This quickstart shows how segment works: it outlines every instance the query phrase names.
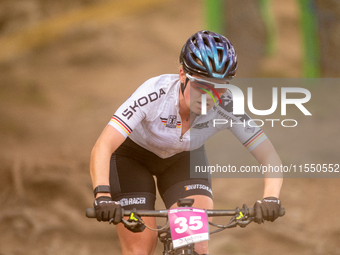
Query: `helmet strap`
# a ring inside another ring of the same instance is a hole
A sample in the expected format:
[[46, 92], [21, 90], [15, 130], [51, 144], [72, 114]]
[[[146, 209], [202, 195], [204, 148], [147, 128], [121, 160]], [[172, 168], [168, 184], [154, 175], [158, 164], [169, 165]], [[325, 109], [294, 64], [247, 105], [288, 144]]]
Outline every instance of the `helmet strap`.
[[[187, 76], [184, 85], [182, 82], [181, 85], [181, 91], [184, 97], [184, 91], [187, 86], [189, 79]], [[188, 121], [190, 116], [193, 112], [191, 110], [188, 116], [187, 115], [186, 121]], [[200, 116], [200, 115], [195, 113], [197, 115], [195, 116]]]
[[181, 91], [184, 96], [184, 91], [187, 86], [187, 84], [189, 80], [186, 76], [186, 79], [184, 85], [182, 82], [181, 85]]
[[197, 117], [201, 115], [196, 113], [195, 113], [192, 111], [191, 110], [188, 116], [187, 115], [186, 121], [187, 121], [190, 119], [188, 118], [192, 116], [190, 115], [194, 113], [196, 118]]

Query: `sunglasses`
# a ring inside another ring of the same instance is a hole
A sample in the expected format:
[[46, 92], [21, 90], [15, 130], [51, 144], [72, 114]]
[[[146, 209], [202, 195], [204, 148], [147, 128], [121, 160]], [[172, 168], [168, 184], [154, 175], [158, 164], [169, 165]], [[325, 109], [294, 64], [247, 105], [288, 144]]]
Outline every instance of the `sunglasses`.
[[190, 80], [191, 84], [192, 87], [200, 89], [204, 88], [204, 87], [213, 92], [217, 94], [223, 93], [226, 92], [227, 88], [224, 87], [226, 86], [224, 85], [229, 84], [227, 80], [221, 80], [220, 82], [216, 82], [211, 80], [194, 77], [186, 73], [186, 77]]

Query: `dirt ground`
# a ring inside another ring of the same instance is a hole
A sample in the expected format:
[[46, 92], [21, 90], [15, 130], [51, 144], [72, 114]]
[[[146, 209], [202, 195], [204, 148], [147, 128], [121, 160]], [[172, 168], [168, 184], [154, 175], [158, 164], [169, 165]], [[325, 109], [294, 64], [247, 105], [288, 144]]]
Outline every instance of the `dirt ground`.
[[[94, 18], [71, 26], [49, 39], [48, 29], [40, 44], [27, 39], [19, 52], [0, 62], [0, 156], [1, 162], [0, 195], [0, 255], [73, 254], [120, 254], [118, 237], [113, 226], [85, 218], [85, 209], [93, 205], [92, 187], [89, 172], [89, 155], [95, 141], [117, 107], [146, 79], [161, 74], [178, 72], [178, 54], [188, 36], [203, 28], [203, 16], [202, 2], [175, 0], [149, 6], [134, 12], [125, 11], [123, 15], [102, 20]], [[273, 223], [253, 224], [244, 229], [236, 228], [212, 236], [210, 254], [303, 254], [340, 254], [340, 220], [337, 216], [339, 209], [339, 179], [324, 179], [290, 178], [284, 181], [281, 197], [282, 204], [286, 209], [286, 216]], [[338, 113], [338, 87], [325, 88], [311, 87], [312, 95], [317, 95], [316, 105], [312, 106], [313, 120], [301, 118], [301, 127], [293, 130], [264, 128], [285, 164], [322, 163], [339, 163], [339, 141], [337, 131], [340, 121], [334, 118]], [[239, 66], [238, 77], [301, 77], [301, 55], [296, 0], [274, 1], [274, 12], [278, 21], [279, 35], [278, 53], [270, 57], [264, 56], [262, 47], [247, 42], [249, 37], [237, 38], [236, 28], [230, 25], [231, 40], [239, 53]], [[229, 209], [247, 203], [249, 207], [262, 196], [262, 179], [213, 179], [216, 209]], [[240, 146], [228, 152], [229, 158], [249, 164], [254, 164], [246, 150]], [[50, 24], [67, 24], [67, 17], [52, 20]], [[213, 160], [217, 152], [208, 144], [208, 153]], [[250, 54], [255, 45], [260, 53]], [[161, 209], [163, 205], [158, 197], [157, 208]], [[156, 254], [161, 254], [162, 245], [158, 245]], [[227, 141], [234, 142], [233, 137], [227, 136]], [[5, 34], [2, 38], [16, 39]], [[264, 41], [260, 34], [257, 43]], [[0, 56], [7, 56], [0, 48]]]

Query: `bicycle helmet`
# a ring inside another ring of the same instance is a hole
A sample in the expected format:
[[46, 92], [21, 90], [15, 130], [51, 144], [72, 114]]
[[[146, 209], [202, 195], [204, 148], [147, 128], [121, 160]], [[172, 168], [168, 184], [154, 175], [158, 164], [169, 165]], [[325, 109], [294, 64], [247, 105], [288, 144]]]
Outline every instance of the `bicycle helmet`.
[[183, 47], [180, 56], [180, 62], [183, 66], [185, 72], [205, 77], [227, 79], [234, 77], [237, 69], [237, 56], [234, 48], [227, 38], [219, 34], [207, 30], [203, 30], [196, 33], [189, 38]]

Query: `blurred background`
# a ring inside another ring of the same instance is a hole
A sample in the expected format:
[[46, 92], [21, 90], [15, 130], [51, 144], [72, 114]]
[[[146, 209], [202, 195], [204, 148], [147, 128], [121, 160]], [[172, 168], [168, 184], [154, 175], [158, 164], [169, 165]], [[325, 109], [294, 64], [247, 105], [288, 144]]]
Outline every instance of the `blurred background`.
[[[339, 77], [340, 63], [340, 2], [336, 0], [171, 0], [75, 0], [71, 1], [31, 0], [2, 0], [0, 6], [0, 156], [1, 163], [0, 180], [0, 255], [29, 254], [119, 254], [119, 241], [113, 226], [85, 218], [85, 209], [93, 204], [92, 187], [89, 172], [89, 156], [94, 143], [116, 109], [134, 90], [148, 78], [165, 73], [177, 73], [179, 69], [178, 57], [181, 48], [189, 36], [200, 30], [209, 29], [221, 33], [229, 38], [238, 53], [239, 66], [237, 78], [318, 78]], [[340, 221], [334, 216], [340, 208], [338, 201], [339, 183], [337, 179], [287, 179], [284, 184], [281, 198], [287, 210], [286, 216], [278, 221], [261, 225], [253, 224], [244, 229], [234, 229], [212, 236], [210, 254], [340, 254]], [[262, 196], [262, 180], [240, 179], [215, 179], [214, 184], [216, 207], [220, 209], [233, 208], [247, 202], [249, 206]], [[295, 143], [282, 157], [288, 161], [291, 155], [315, 159], [316, 155], [337, 164], [339, 145], [336, 136], [328, 136], [323, 145], [328, 148], [327, 152], [316, 147], [312, 158], [308, 153], [315, 144], [299, 144], [299, 135], [291, 131]], [[274, 145], [279, 145], [288, 137], [283, 133], [274, 137]], [[336, 107], [338, 89], [330, 92]], [[332, 119], [331, 126], [335, 133], [340, 122]], [[157, 208], [162, 209], [162, 203], [158, 198]], [[323, 120], [323, 113], [320, 109], [318, 117]], [[243, 148], [242, 156], [250, 157]], [[160, 244], [156, 254], [162, 254]], [[321, 132], [328, 132], [327, 125]], [[317, 87], [316, 92], [323, 90]]]

